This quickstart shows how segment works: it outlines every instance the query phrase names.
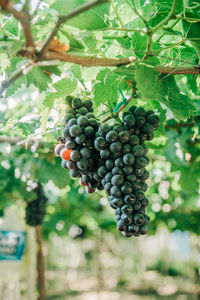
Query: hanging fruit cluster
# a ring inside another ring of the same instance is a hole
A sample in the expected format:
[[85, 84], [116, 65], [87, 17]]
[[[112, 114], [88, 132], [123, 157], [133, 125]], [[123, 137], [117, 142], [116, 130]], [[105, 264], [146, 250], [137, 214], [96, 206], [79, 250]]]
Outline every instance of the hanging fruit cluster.
[[80, 178], [80, 182], [90, 194], [97, 189], [102, 190], [104, 189], [109, 196], [110, 205], [115, 211], [117, 223], [117, 227], [126, 237], [143, 235], [147, 233], [147, 225], [151, 219], [146, 214], [146, 209], [148, 202], [144, 194], [148, 187], [145, 181], [149, 176], [149, 172], [144, 168], [149, 164], [149, 159], [146, 155], [148, 151], [145, 141], [153, 140], [154, 132], [158, 127], [159, 119], [152, 110], [146, 111], [141, 107], [131, 106], [128, 112], [122, 113], [122, 120], [121, 124], [116, 122], [112, 125], [102, 124], [96, 119], [93, 113], [92, 101], [68, 96], [67, 100], [69, 104], [64, 120], [65, 124], [60, 142], [55, 148], [55, 153], [62, 158], [62, 167], [69, 169], [70, 175], [75, 178]]
[[45, 215], [46, 210], [47, 198], [44, 194], [42, 186], [40, 182], [39, 181], [35, 190], [36, 194], [36, 198], [32, 201], [28, 202], [26, 208], [26, 213], [25, 217], [26, 223], [30, 226], [37, 226], [42, 224], [43, 219]]

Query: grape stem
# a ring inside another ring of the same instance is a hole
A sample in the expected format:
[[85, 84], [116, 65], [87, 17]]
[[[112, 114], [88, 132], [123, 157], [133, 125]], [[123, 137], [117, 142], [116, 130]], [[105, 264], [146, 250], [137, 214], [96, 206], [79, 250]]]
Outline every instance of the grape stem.
[[195, 126], [195, 123], [193, 122], [185, 122], [187, 123], [182, 123], [172, 124], [168, 124], [166, 125], [166, 129], [173, 128], [178, 129], [184, 127], [191, 127]]
[[168, 15], [159, 23], [155, 26], [149, 30], [147, 32], [147, 41], [146, 52], [143, 58], [143, 60], [147, 58], [150, 53], [151, 46], [152, 44], [152, 40], [153, 34], [157, 31], [171, 19], [174, 18], [177, 4], [178, 2], [178, 0], [174, 0], [173, 4], [172, 5], [171, 9]]
[[154, 27], [151, 29], [151, 33], [153, 34], [158, 30], [164, 25], [171, 19], [174, 18], [175, 14], [176, 7], [178, 2], [178, 0], [174, 0], [173, 4], [172, 5], [171, 9], [168, 15], [159, 23]]

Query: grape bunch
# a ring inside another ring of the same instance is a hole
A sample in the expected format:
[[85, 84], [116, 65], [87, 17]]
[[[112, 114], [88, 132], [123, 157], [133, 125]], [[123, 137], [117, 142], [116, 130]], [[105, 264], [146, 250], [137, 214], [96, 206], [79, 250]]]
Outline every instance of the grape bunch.
[[36, 189], [35, 188], [36, 194], [36, 199], [32, 201], [27, 203], [26, 210], [26, 214], [25, 219], [27, 224], [31, 226], [36, 226], [42, 224], [42, 221], [46, 211], [46, 207], [47, 199], [43, 192], [43, 189], [41, 184], [39, 182], [38, 185]]
[[85, 186], [89, 193], [94, 192], [96, 188], [100, 190], [104, 189], [109, 196], [109, 201], [110, 205], [115, 211], [117, 223], [117, 227], [126, 237], [143, 235], [147, 233], [147, 225], [150, 220], [146, 213], [146, 208], [148, 205], [148, 199], [144, 196], [148, 187], [145, 181], [149, 178], [149, 172], [145, 169], [149, 162], [147, 154], [148, 150], [145, 141], [153, 140], [154, 132], [158, 127], [159, 119], [151, 109], [147, 111], [142, 107], [131, 106], [129, 110], [122, 114], [122, 121], [120, 124], [116, 122], [112, 125], [100, 123], [93, 114], [92, 101], [69, 97], [67, 99], [69, 106], [64, 119], [65, 125], [60, 142], [55, 149], [55, 153], [62, 158], [62, 167], [69, 169], [70, 175], [75, 178], [80, 178], [80, 183]]
[[111, 126], [104, 124], [99, 127], [97, 136], [94, 142], [95, 147], [99, 152], [100, 157], [102, 161], [101, 166], [98, 168], [97, 173], [107, 194], [110, 196], [109, 199], [110, 205], [115, 211], [117, 223], [117, 227], [126, 237], [143, 235], [147, 233], [147, 225], [151, 219], [146, 214], [146, 209], [148, 202], [144, 194], [148, 187], [145, 181], [149, 176], [149, 172], [144, 168], [149, 164], [149, 159], [146, 155], [148, 150], [144, 142], [153, 139], [154, 132], [158, 127], [159, 118], [150, 110], [146, 112], [144, 108], [132, 106], [128, 111], [122, 115], [122, 125], [118, 124]]
[[75, 98], [68, 96], [67, 101], [69, 105], [64, 119], [65, 127], [62, 132], [62, 138], [60, 139], [61, 143], [57, 145], [55, 149], [55, 153], [62, 158], [61, 166], [64, 168], [69, 169], [70, 176], [74, 178], [80, 178], [80, 183], [86, 187], [88, 193], [93, 193], [97, 187], [101, 191], [103, 188], [100, 178], [96, 178], [94, 173], [98, 166], [99, 159], [98, 152], [94, 148], [94, 143], [95, 135], [99, 127], [99, 123], [96, 119], [93, 113], [93, 105], [92, 101], [88, 99], [83, 101], [79, 98]]

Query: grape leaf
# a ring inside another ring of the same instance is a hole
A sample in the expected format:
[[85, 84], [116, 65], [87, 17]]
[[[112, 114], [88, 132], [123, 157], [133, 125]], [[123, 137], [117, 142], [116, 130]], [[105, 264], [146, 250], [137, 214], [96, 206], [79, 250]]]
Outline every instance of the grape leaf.
[[95, 105], [96, 109], [100, 104], [108, 104], [108, 105], [110, 109], [114, 109], [116, 105], [117, 101], [118, 91], [118, 83], [116, 79], [116, 76], [115, 78], [111, 72], [109, 75], [109, 69], [108, 69], [101, 71], [97, 76], [97, 78], [101, 78], [101, 77], [103, 73], [103, 77], [107, 72], [107, 74], [102, 81], [95, 84], [94, 89], [94, 97]]
[[70, 21], [66, 23], [79, 28], [79, 29], [86, 30], [92, 30], [97, 29], [104, 28], [108, 26], [108, 21], [106, 17], [108, 14], [109, 16], [109, 5], [108, 3], [104, 3], [91, 9], [80, 15], [70, 20]]
[[53, 85], [53, 86], [56, 90], [56, 92], [48, 94], [45, 99], [44, 98], [43, 105], [46, 106], [49, 110], [49, 111], [51, 110], [54, 104], [55, 100], [61, 97], [65, 97], [66, 96], [74, 91], [77, 85], [77, 81], [70, 78], [65, 79], [65, 77], [54, 84]]
[[[146, 64], [142, 62], [137, 62], [135, 65], [135, 78], [137, 85], [138, 90], [141, 92], [143, 98], [147, 100], [156, 100], [165, 104], [173, 112], [174, 116], [178, 119], [185, 119], [189, 117], [194, 110], [195, 112], [195, 107], [191, 100], [188, 96], [181, 94], [181, 93], [177, 85], [173, 76], [161, 76], [159, 72], [155, 68], [154, 66]], [[146, 78], [146, 80], [143, 79]], [[181, 108], [184, 107], [184, 109]]]
[[137, 57], [141, 58], [145, 55], [144, 54], [146, 48], [146, 44], [147, 38], [146, 36], [142, 36], [140, 33], [136, 32], [135, 32], [132, 37], [132, 46], [134, 50], [136, 56], [139, 56]]
[[56, 0], [51, 6], [51, 8], [55, 9], [59, 14], [63, 14], [63, 15], [68, 13], [72, 11], [82, 5], [88, 1], [82, 0], [75, 0], [71, 1], [69, 0], [65, 0], [63, 3], [63, 0]]
[[79, 81], [82, 77], [82, 66], [81, 66], [77, 64], [73, 64], [71, 68], [73, 74], [75, 78], [77, 78]]
[[71, 93], [76, 89], [77, 84], [77, 80], [70, 78], [64, 78], [58, 81], [54, 84], [53, 85], [53, 86], [56, 90], [59, 96], [61, 97], [66, 96]]
[[[130, 21], [134, 20], [136, 16], [135, 15], [133, 12], [132, 8], [131, 10], [129, 3], [128, 5], [128, 0], [127, 2], [125, 1], [117, 1], [115, 4], [115, 8], [117, 11], [119, 15], [123, 21], [124, 24], [128, 24]], [[115, 12], [113, 11], [111, 15], [115, 16]], [[120, 24], [118, 20], [117, 20], [119, 24]]]
[[[196, 39], [200, 39], [200, 34], [199, 36], [200, 28], [200, 22], [188, 22], [187, 19], [186, 20], [182, 20], [183, 29], [185, 34], [187, 38], [191, 39], [195, 38]], [[196, 9], [190, 9], [186, 10], [185, 15], [188, 18], [194, 18], [198, 19], [200, 14], [200, 6], [197, 6]], [[200, 40], [191, 40], [190, 42], [193, 46], [200, 60]], [[189, 0], [188, 2], [188, 6], [193, 6], [193, 1]]]
[[[108, 22], [105, 18], [105, 16], [109, 14], [109, 5], [108, 3], [104, 3], [89, 10], [71, 19], [67, 22], [66, 23], [67, 25], [71, 25], [83, 30], [91, 30], [96, 29], [103, 28], [107, 26]], [[63, 15], [68, 13], [76, 9], [83, 4], [88, 2], [81, 0], [74, 0], [76, 1], [65, 0], [63, 3], [63, 0], [57, 0], [52, 6], [51, 4], [51, 8], [55, 9], [58, 13]]]
[[54, 74], [58, 76], [61, 76], [61, 72], [58, 67], [59, 66], [44, 66], [46, 67], [41, 67], [41, 68], [44, 72], [51, 73], [48, 75]]
[[27, 81], [27, 85], [28, 87], [32, 84], [39, 88], [40, 91], [46, 90], [48, 87], [48, 82], [51, 82], [52, 80], [49, 74], [47, 74], [39, 67], [35, 67], [26, 75]]
[[43, 102], [44, 107], [45, 106], [50, 110], [51, 110], [54, 104], [55, 99], [59, 98], [59, 93], [51, 93], [47, 95]]
[[[156, 26], [159, 23], [170, 13], [174, 0], [160, 0], [155, 2], [156, 6], [156, 13], [154, 13], [149, 23], [151, 27], [152, 26]], [[178, 1], [176, 7], [175, 13], [181, 13], [181, 12], [183, 8], [183, 3], [182, 1]], [[155, 5], [154, 6], [155, 8]]]
[[74, 36], [67, 31], [63, 28], [64, 29], [60, 29], [60, 30], [62, 33], [67, 39], [69, 43], [71, 49], [72, 48], [79, 49], [83, 49], [84, 47], [81, 41], [75, 36]]
[[53, 84], [53, 86], [56, 90], [56, 92], [48, 94], [44, 100], [43, 103], [43, 108], [41, 112], [41, 124], [42, 132], [44, 132], [46, 128], [46, 124], [48, 120], [49, 115], [56, 99], [61, 98], [62, 98], [73, 92], [76, 88], [77, 84], [77, 80], [71, 79], [72, 78], [68, 78], [66, 79], [64, 78]]
[[156, 149], [160, 149], [166, 147], [168, 142], [168, 138], [165, 136], [161, 135], [157, 137], [154, 137], [153, 141], [151, 142], [147, 142], [148, 149], [149, 148]]

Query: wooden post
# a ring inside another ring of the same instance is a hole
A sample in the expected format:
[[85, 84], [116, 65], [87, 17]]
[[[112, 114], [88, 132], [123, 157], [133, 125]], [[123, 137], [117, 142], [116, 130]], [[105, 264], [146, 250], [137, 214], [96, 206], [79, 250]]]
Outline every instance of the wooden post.
[[27, 258], [28, 262], [27, 279], [27, 298], [30, 300], [36, 300], [36, 289], [35, 291], [36, 283], [36, 250], [37, 252], [36, 245], [35, 232], [35, 228], [30, 226], [27, 226]]
[[38, 300], [45, 300], [45, 265], [43, 251], [42, 234], [41, 229], [41, 225], [37, 225], [35, 229], [36, 230], [37, 248], [38, 246], [37, 253], [37, 271], [38, 275], [37, 278], [37, 282], [39, 293]]

